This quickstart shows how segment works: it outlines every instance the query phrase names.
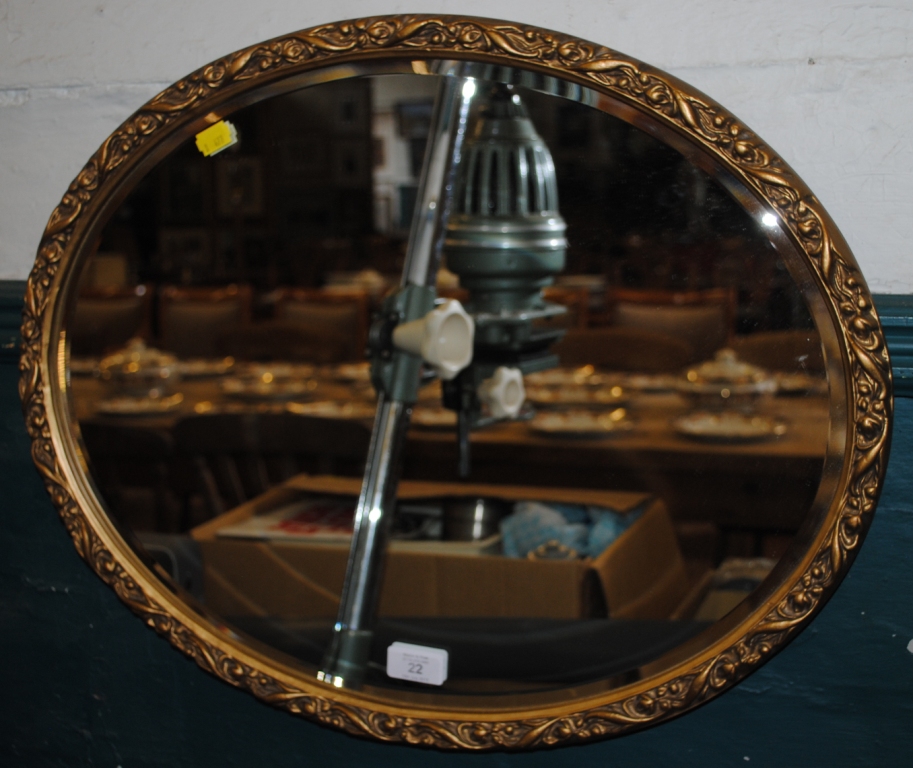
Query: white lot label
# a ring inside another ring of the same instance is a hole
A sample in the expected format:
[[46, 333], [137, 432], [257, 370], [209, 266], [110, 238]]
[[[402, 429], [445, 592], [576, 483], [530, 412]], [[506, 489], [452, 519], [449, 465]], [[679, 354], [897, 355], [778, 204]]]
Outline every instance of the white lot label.
[[393, 678], [433, 685], [441, 685], [447, 679], [448, 671], [448, 652], [443, 649], [422, 646], [399, 642], [395, 642], [388, 647], [387, 654], [387, 675]]

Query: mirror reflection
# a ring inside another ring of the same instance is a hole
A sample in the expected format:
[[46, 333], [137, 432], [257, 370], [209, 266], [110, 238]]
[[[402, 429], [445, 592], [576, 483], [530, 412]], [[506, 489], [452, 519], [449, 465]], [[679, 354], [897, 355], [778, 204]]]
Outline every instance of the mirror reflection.
[[[563, 264], [536, 284], [529, 301], [550, 308], [529, 321], [553, 361], [523, 374], [518, 407], [499, 413], [496, 398], [482, 400], [467, 462], [461, 453], [455, 411], [444, 406], [441, 380], [430, 376], [420, 390], [408, 433], [366, 684], [383, 688], [460, 694], [525, 693], [601, 681], [611, 686], [637, 679], [640, 669], [721, 619], [757, 588], [788, 548], [818, 490], [828, 435], [828, 389], [819, 336], [802, 294], [764, 229], [715, 178], [645, 131], [591, 106], [515, 86], [505, 93], [529, 115], [542, 156], [469, 154], [456, 213], [468, 217], [494, 211], [505, 220], [546, 199], [564, 224]], [[240, 141], [210, 158], [201, 154], [192, 138], [146, 176], [112, 216], [84, 270], [67, 327], [71, 405], [93, 477], [110, 510], [176, 582], [232, 626], [315, 669], [320, 666], [336, 620], [376, 399], [365, 354], [372, 318], [400, 281], [439, 77], [423, 75], [380, 75], [332, 82], [270, 99], [231, 115]], [[461, 300], [473, 314], [499, 311], [511, 297], [502, 285], [481, 288], [459, 249], [445, 247], [445, 265], [437, 276], [437, 296]], [[439, 687], [390, 677], [386, 650], [396, 642], [447, 650], [448, 675]], [[513, 182], [518, 169], [539, 164], [551, 174], [539, 187]], [[486, 111], [476, 103], [469, 124], [481, 126]]]

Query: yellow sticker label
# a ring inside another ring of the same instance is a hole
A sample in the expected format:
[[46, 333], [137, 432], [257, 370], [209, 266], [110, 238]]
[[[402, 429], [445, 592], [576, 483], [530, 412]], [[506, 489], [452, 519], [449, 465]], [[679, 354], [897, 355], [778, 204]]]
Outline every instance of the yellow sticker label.
[[235, 127], [228, 120], [223, 120], [216, 123], [197, 134], [195, 138], [197, 148], [205, 156], [211, 156], [237, 143], [238, 137]]

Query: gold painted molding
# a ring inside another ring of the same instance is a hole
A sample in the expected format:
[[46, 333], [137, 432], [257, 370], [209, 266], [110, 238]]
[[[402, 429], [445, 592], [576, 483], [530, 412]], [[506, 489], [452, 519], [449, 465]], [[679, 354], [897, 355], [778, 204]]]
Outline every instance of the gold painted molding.
[[[512, 23], [438, 16], [390, 16], [325, 25], [271, 40], [219, 59], [172, 85], [143, 106], [107, 139], [74, 180], [47, 224], [28, 283], [23, 320], [20, 388], [34, 460], [79, 554], [138, 616], [206, 671], [280, 708], [349, 732], [392, 742], [474, 750], [547, 746], [630, 732], [672, 718], [727, 690], [773, 655], [812, 619], [843, 578], [870, 524], [887, 463], [892, 404], [890, 366], [885, 342], [870, 296], [849, 249], [815, 197], [781, 159], [726, 110], [679, 81], [615, 51], [560, 34]], [[742, 181], [765, 207], [777, 212], [794, 243], [803, 252], [837, 331], [847, 397], [846, 446], [836, 492], [807, 556], [794, 568], [790, 581], [711, 648], [660, 676], [582, 701], [501, 715], [464, 711], [441, 712], [363, 697], [317, 683], [218, 632], [206, 617], [186, 607], [146, 567], [114, 529], [92, 491], [69, 422], [58, 363], [61, 315], [85, 242], [149, 151], [235, 97], [289, 76], [326, 66], [385, 58], [467, 58], [519, 67], [582, 84], [622, 102], [677, 133]]]

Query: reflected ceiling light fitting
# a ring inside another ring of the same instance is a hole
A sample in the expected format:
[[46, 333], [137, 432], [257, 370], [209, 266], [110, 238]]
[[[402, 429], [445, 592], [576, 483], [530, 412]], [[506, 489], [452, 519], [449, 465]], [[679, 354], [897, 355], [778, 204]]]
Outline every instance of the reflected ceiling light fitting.
[[[563, 330], [547, 326], [546, 320], [567, 311], [565, 307], [543, 301], [542, 292], [565, 267], [566, 225], [558, 210], [558, 194], [554, 163], [545, 142], [539, 136], [520, 97], [510, 85], [492, 84], [486, 93], [466, 142], [458, 169], [453, 209], [447, 224], [444, 254], [448, 269], [459, 276], [460, 286], [470, 293], [466, 307], [475, 320], [475, 344], [473, 360], [455, 379], [443, 383], [444, 405], [458, 413], [459, 475], [466, 478], [470, 472], [469, 431], [505, 417], [517, 417], [523, 398], [522, 392], [506, 401], [503, 395], [522, 386], [522, 375], [557, 366], [557, 358], [548, 347], [563, 336]], [[508, 391], [491, 383], [509, 379], [515, 383]]]

